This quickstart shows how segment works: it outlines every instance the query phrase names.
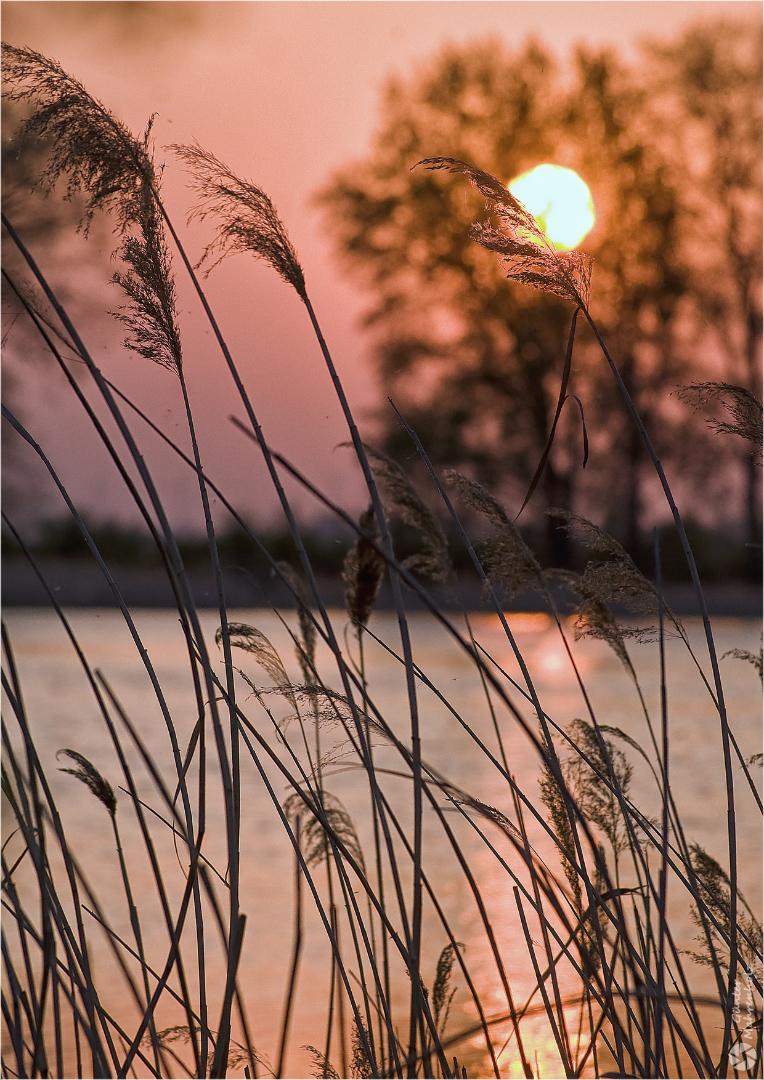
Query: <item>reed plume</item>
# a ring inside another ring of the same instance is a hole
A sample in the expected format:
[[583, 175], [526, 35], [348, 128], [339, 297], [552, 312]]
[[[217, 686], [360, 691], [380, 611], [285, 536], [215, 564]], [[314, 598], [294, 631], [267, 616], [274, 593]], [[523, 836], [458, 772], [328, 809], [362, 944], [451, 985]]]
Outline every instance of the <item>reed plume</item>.
[[[289, 687], [291, 684], [279, 655], [267, 637], [260, 631], [246, 624], [231, 622], [227, 624], [232, 647], [237, 647], [252, 654], [260, 666], [264, 668], [277, 686]], [[215, 635], [216, 644], [221, 645], [223, 636], [222, 629], [218, 628]]]
[[112, 788], [109, 783], [88, 759], [78, 752], [71, 749], [62, 749], [58, 751], [57, 756], [64, 755], [77, 763], [77, 768], [60, 768], [58, 771], [70, 774], [81, 780], [106, 808], [112, 818], [116, 815], [117, 801]]
[[[373, 543], [364, 535], [359, 535], [357, 541], [348, 552], [343, 563], [342, 578], [346, 586], [344, 596], [346, 609], [351, 620], [357, 624], [363, 626], [367, 625], [381, 586], [385, 570], [385, 561]], [[379, 528], [373, 505], [360, 515], [359, 524], [362, 531], [378, 544], [380, 540]]]
[[182, 367], [182, 350], [180, 334], [177, 323], [177, 300], [171, 257], [154, 199], [150, 195], [144, 199], [137, 224], [139, 231], [126, 237], [120, 249], [120, 256], [130, 269], [125, 273], [116, 271], [111, 279], [128, 295], [130, 303], [114, 314], [128, 329], [129, 333], [123, 344], [132, 350], [179, 375]]
[[743, 650], [738, 648], [734, 648], [725, 652], [721, 657], [721, 660], [729, 656], [745, 661], [753, 666], [756, 671], [761, 682], [764, 684], [764, 653], [760, 646], [759, 653], [754, 653], [749, 650]]
[[568, 734], [578, 751], [566, 756], [560, 763], [566, 785], [582, 814], [597, 826], [609, 841], [616, 857], [629, 847], [630, 839], [625, 827], [621, 804], [615, 792], [602, 783], [598, 775], [612, 776], [615, 787], [624, 799], [628, 798], [633, 769], [625, 754], [608, 739], [603, 739], [592, 725], [580, 719], [574, 719], [568, 727]]
[[439, 520], [419, 496], [410, 480], [399, 464], [387, 455], [364, 444], [364, 448], [369, 459], [372, 471], [388, 503], [400, 516], [403, 522], [417, 531], [422, 543], [422, 551], [403, 560], [402, 565], [425, 575], [436, 581], [445, 581], [453, 576], [445, 532]]
[[[314, 815], [304, 818], [308, 811], [306, 803], [300, 794], [295, 792], [284, 801], [283, 809], [288, 818], [301, 815], [301, 833], [303, 845], [303, 855], [307, 866], [320, 864], [331, 853], [329, 838], [323, 823]], [[321, 808], [329, 826], [344, 845], [364, 874], [366, 873], [363, 853], [354, 822], [340, 800], [335, 796], [324, 790], [321, 794]]]
[[[557, 571], [547, 572], [547, 578], [556, 577], [574, 591], [581, 599], [576, 626], [576, 637], [589, 636], [605, 640], [622, 656], [620, 645], [625, 637], [632, 637], [642, 641], [652, 641], [658, 630], [652, 625], [638, 627], [616, 624], [608, 605], [620, 605], [634, 616], [646, 616], [653, 620], [657, 619], [659, 600], [655, 585], [639, 570], [631, 557], [617, 540], [590, 521], [567, 510], [552, 507], [547, 514], [565, 522], [564, 526], [572, 537], [591, 550], [610, 557], [607, 561], [596, 562], [590, 561], [581, 575]], [[680, 619], [664, 604], [665, 613], [680, 634], [684, 633]]]
[[339, 1075], [325, 1054], [312, 1045], [308, 1044], [301, 1048], [310, 1052], [312, 1059], [312, 1076], [319, 1080], [340, 1080]]
[[[700, 952], [687, 951], [695, 962], [703, 966], [713, 967], [717, 962], [713, 952], [724, 952], [728, 947], [723, 939], [730, 936], [729, 912], [731, 887], [729, 877], [716, 860], [697, 843], [691, 843], [690, 850], [693, 869], [702, 886], [701, 897], [706, 905], [712, 907], [715, 918], [720, 922], [724, 938], [715, 927], [708, 929], [707, 920], [702, 917], [697, 904], [693, 904], [691, 910], [692, 921], [705, 932], [694, 939], [700, 946]], [[741, 940], [739, 944], [741, 961], [745, 970], [750, 973], [760, 971], [762, 950], [762, 927], [748, 906], [738, 889], [738, 896], [748, 911], [740, 917]]]
[[150, 149], [151, 121], [147, 126], [143, 141], [139, 140], [74, 78], [66, 73], [58, 62], [28, 48], [4, 44], [2, 48], [3, 71], [6, 87], [3, 93], [12, 102], [37, 101], [36, 109], [22, 124], [19, 134], [21, 140], [51, 140], [50, 156], [39, 182], [43, 190], [51, 190], [62, 176], [67, 175], [66, 197], [70, 199], [78, 190], [86, 194], [83, 227], [86, 234], [96, 212], [102, 210], [114, 211], [120, 234], [140, 221], [146, 197], [156, 180]]
[[442, 169], [467, 176], [470, 181], [486, 198], [486, 207], [499, 218], [500, 228], [496, 229], [488, 222], [474, 223], [470, 228], [470, 236], [483, 247], [498, 252], [506, 277], [520, 283], [561, 297], [586, 310], [588, 306], [593, 257], [578, 251], [557, 252], [549, 243], [537, 221], [499, 179], [461, 160], [445, 157], [434, 157], [416, 163], [432, 170]]
[[174, 144], [169, 147], [187, 165], [193, 176], [192, 187], [201, 198], [201, 202], [191, 213], [189, 219], [205, 220], [211, 214], [218, 219], [217, 236], [206, 248], [197, 266], [201, 266], [216, 254], [215, 260], [206, 270], [207, 274], [225, 258], [233, 253], [247, 251], [266, 262], [287, 282], [292, 285], [304, 301], [306, 296], [304, 276], [294, 248], [270, 198], [254, 183], [240, 178], [214, 156], [197, 145], [190, 146]]
[[432, 1011], [436, 1027], [440, 1035], [444, 1032], [452, 1002], [457, 991], [450, 986], [452, 970], [456, 957], [457, 948], [464, 947], [461, 943], [449, 943], [442, 950], [437, 963], [436, 972], [432, 993]]
[[499, 593], [511, 597], [529, 589], [543, 589], [541, 566], [499, 501], [485, 488], [477, 482], [453, 470], [446, 470], [443, 475], [447, 485], [456, 489], [459, 496], [465, 504], [485, 517], [493, 527], [493, 532], [486, 540], [476, 545], [476, 550], [485, 569], [489, 584]]
[[724, 382], [708, 381], [689, 385], [680, 389], [675, 396], [699, 409], [713, 399], [719, 401], [727, 412], [731, 414], [731, 420], [725, 421], [711, 418], [707, 420], [708, 425], [717, 433], [735, 434], [749, 441], [752, 445], [751, 453], [757, 461], [761, 463], [763, 438], [762, 429], [763, 406], [761, 402], [745, 387]]
[[581, 879], [572, 858], [572, 853], [576, 850], [574, 834], [570, 816], [562, 788], [548, 763], [544, 761], [539, 782], [542, 802], [547, 808], [550, 823], [554, 830], [560, 847], [562, 867], [574, 896], [576, 910], [580, 913], [582, 909], [582, 900]]
[[84, 216], [81, 226], [86, 234], [97, 211], [113, 212], [119, 233], [124, 236], [119, 255], [129, 268], [127, 272], [115, 272], [111, 280], [126, 292], [130, 303], [115, 315], [130, 331], [124, 345], [155, 362], [177, 372], [182, 362], [180, 335], [177, 327], [176, 296], [171, 260], [155, 199], [159, 195], [160, 180], [154, 164], [151, 136], [153, 117], [149, 120], [142, 138], [138, 139], [75, 79], [66, 73], [57, 62], [27, 48], [3, 45], [3, 72], [7, 85], [4, 95], [14, 101], [35, 100], [36, 108], [21, 126], [18, 138], [50, 141], [50, 156], [38, 184], [49, 192], [63, 175], [67, 177], [66, 197], [70, 199], [78, 192], [85, 193]]

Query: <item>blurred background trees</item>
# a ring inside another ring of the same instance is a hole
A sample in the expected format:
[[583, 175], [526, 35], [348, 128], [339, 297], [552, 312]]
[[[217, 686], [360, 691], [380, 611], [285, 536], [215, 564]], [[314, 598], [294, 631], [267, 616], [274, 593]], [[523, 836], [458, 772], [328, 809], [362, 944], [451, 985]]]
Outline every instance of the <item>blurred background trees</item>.
[[[683, 229], [685, 257], [692, 267], [691, 286], [700, 317], [702, 348], [712, 342], [721, 359], [721, 379], [743, 386], [761, 398], [762, 286], [762, 37], [734, 24], [720, 24], [714, 33], [688, 32], [678, 50], [656, 47], [652, 52], [667, 90], [661, 97], [665, 126], [675, 150], [673, 160], [674, 184], [683, 190]], [[746, 446], [732, 445], [729, 452], [737, 458], [742, 479], [742, 514], [748, 543], [761, 544], [760, 470]], [[680, 124], [672, 123], [672, 114], [679, 114]]]
[[[748, 27], [725, 24], [693, 30], [670, 48], [645, 47], [638, 63], [627, 64], [614, 53], [580, 50], [565, 70], [533, 43], [514, 55], [494, 41], [446, 50], [408, 81], [388, 85], [372, 154], [337, 174], [320, 197], [342, 258], [373, 298], [366, 320], [382, 387], [412, 423], [436, 464], [460, 467], [498, 491], [516, 513], [545, 446], [557, 402], [571, 305], [504, 280], [498, 260], [468, 237], [469, 224], [486, 216], [482, 197], [460, 177], [411, 168], [424, 157], [447, 156], [463, 159], [507, 181], [545, 160], [574, 169], [590, 186], [597, 214], [595, 229], [581, 246], [595, 256], [591, 309], [671, 475], [706, 508], [716, 498], [721, 515], [758, 540], [760, 521], [757, 477], [741, 439], [713, 437], [700, 416], [671, 396], [678, 386], [708, 378], [723, 379], [759, 393], [761, 250], [761, 38]], [[538, 521], [546, 505], [590, 512], [636, 554], [656, 504], [638, 436], [587, 329], [579, 328], [569, 391], [583, 402], [591, 449], [588, 467], [582, 472], [582, 423], [574, 402], [567, 401], [540, 488], [525, 514]], [[381, 412], [387, 450], [416, 469], [416, 452], [388, 409]], [[568, 558], [559, 532], [547, 524], [547, 555], [559, 564]]]
[[[113, 273], [112, 254], [117, 245], [109, 220], [100, 213], [91, 221], [87, 243], [79, 227], [85, 207], [80, 192], [67, 192], [65, 178], [50, 195], [41, 190], [39, 181], [48, 163], [50, 147], [46, 141], [19, 137], [20, 124], [33, 108], [32, 103], [19, 104], [2, 99], [2, 195], [4, 212], [38, 260], [43, 252], [43, 270], [75, 322], [117, 344], [122, 335], [107, 312], [119, 303], [110, 280]], [[51, 22], [61, 35], [88, 33], [96, 51], [108, 51], [117, 43], [158, 56], [170, 44], [194, 33], [201, 24], [199, 5], [178, 0], [148, 0], [139, 4], [125, 0], [70, 0], [65, 4], [3, 5], [3, 39], [34, 42], [36, 24]], [[7, 280], [2, 278], [3, 403], [25, 424], [38, 416], [40, 403], [56, 393], [50, 374], [54, 361]], [[50, 490], [44, 468], [7, 424], [2, 425], [2, 491], [5, 507], [36, 534], [47, 517], [60, 512], [59, 496]], [[3, 230], [2, 261], [4, 270], [47, 311], [38, 289], [32, 285], [30, 271]], [[76, 376], [80, 365], [70, 367]]]
[[[104, 249], [104, 230], [101, 218], [94, 225], [93, 243], [78, 243], [75, 235], [83, 210], [82, 198], [47, 197], [37, 186], [48, 160], [49, 148], [46, 142], [19, 138], [19, 127], [25, 113], [17, 104], [2, 100], [2, 195], [4, 212], [34, 250], [45, 249], [51, 274], [65, 303], [76, 312], [84, 311], [91, 318], [94, 297], [109, 298], [105, 285], [109, 275], [109, 251]], [[3, 229], [2, 246], [3, 277], [0, 292], [2, 298], [3, 402], [20, 420], [26, 420], [30, 406], [44, 393], [48, 364], [52, 360], [40, 336], [33, 327], [14, 288], [14, 284], [39, 301], [39, 290], [33, 289], [29, 271]], [[6, 508], [22, 513], [31, 487], [38, 487], [39, 467], [7, 424], [2, 424], [3, 498]], [[78, 273], [70, 273], [74, 264]]]

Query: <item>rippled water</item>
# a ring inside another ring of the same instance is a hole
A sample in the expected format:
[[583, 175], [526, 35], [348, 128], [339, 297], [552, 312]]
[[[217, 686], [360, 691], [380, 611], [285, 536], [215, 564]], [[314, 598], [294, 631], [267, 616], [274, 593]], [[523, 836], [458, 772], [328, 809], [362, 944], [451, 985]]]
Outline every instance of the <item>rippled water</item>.
[[[116, 787], [122, 781], [116, 755], [79, 662], [55, 616], [33, 608], [6, 612], [32, 730], [71, 844], [117, 932], [131, 937], [108, 815], [78, 780], [57, 771], [56, 751], [67, 747], [85, 754]], [[242, 757], [242, 907], [248, 918], [240, 977], [257, 1050], [274, 1061], [291, 952], [294, 861], [275, 807], [250, 757]], [[667, 649], [672, 788], [688, 835], [725, 863], [727, 839], [725, 792], [718, 717], [695, 666], [680, 641], [672, 640]], [[88, 609], [67, 612], [92, 667], [101, 669], [165, 775], [174, 775], [166, 728], [143, 666], [118, 611]], [[425, 812], [424, 867], [457, 939], [465, 943], [465, 957], [487, 1013], [501, 1013], [507, 1006], [473, 897], [432, 810]], [[451, 713], [429, 689], [419, 689], [423, 759], [453, 783], [514, 818], [507, 785]], [[414, 614], [410, 625], [416, 662], [493, 753], [498, 749], [483, 689], [467, 656], [425, 614]], [[524, 1001], [534, 983], [509, 879], [473, 828], [452, 812], [448, 817], [479, 883], [518, 1003]], [[508, 616], [546, 712], [561, 726], [587, 713], [556, 629], [545, 615]], [[310, 1062], [303, 1044], [324, 1045], [323, 1027], [329, 991], [329, 953], [323, 930], [306, 893], [305, 934], [287, 1076], [307, 1076]], [[176, 616], [170, 611], [144, 610], [133, 614], [164, 691], [183, 750], [197, 718], [187, 654]], [[649, 739], [634, 688], [614, 653], [604, 643], [587, 641], [573, 647], [598, 722], [619, 727], [648, 750]], [[746, 758], [761, 749], [761, 689], [753, 667], [730, 656], [721, 662], [731, 727]], [[143, 914], [147, 954], [163, 964], [166, 936], [139, 834], [130, 819], [127, 796], [118, 791], [124, 842]], [[397, 658], [370, 641], [364, 654], [372, 698], [402, 741], [410, 737], [404, 672]], [[351, 757], [338, 747], [326, 775], [326, 788], [340, 799], [354, 819], [368, 865], [374, 861], [368, 790]], [[757, 908], [761, 891], [761, 827], [740, 770], [735, 766], [741, 889]], [[538, 801], [538, 757], [508, 712], [496, 708], [511, 771], [531, 800]], [[411, 785], [395, 773], [399, 760], [393, 750], [381, 744], [375, 752], [385, 791], [405, 826], [411, 819]], [[300, 678], [288, 632], [271, 611], [230, 612], [230, 620], [251, 623], [270, 638], [295, 680]], [[478, 613], [471, 618], [476, 639], [511, 676], [519, 678], [518, 667], [496, 617]], [[719, 655], [733, 648], [759, 651], [760, 623], [755, 619], [716, 619], [714, 629]], [[654, 723], [659, 724], [658, 646], [636, 644], [631, 651]], [[224, 874], [222, 800], [211, 764], [206, 854]], [[540, 1020], [530, 1019], [524, 1031], [544, 1077], [559, 1075], [559, 1058]], [[625, 747], [634, 763], [633, 800], [648, 814], [660, 814], [654, 781], [636, 753]], [[425, 910], [423, 953], [431, 981], [446, 935], [431, 904]], [[170, 893], [178, 897], [184, 880], [168, 831], [158, 822], [155, 834]], [[114, 984], [115, 1010], [129, 1009], [110, 951], [102, 943], [95, 951], [96, 978]], [[688, 947], [694, 934], [687, 900], [675, 890], [669, 897], [670, 917], [677, 941]], [[272, 723], [242, 685], [243, 707], [275, 752], [279, 744]], [[449, 1030], [455, 1032], [473, 1023], [474, 1012], [459, 975]], [[371, 629], [395, 650], [398, 642], [395, 615], [381, 613], [372, 617]], [[134, 751], [129, 754], [141, 794], [150, 805], [165, 812]], [[700, 622], [686, 621], [701, 667], [710, 670]], [[327, 649], [319, 652], [319, 665], [326, 685], [342, 688]], [[530, 824], [539, 855], [556, 870], [558, 862], [542, 832]], [[452, 1051], [479, 1070], [479, 1039]], [[393, 961], [396, 996], [403, 1003], [409, 987], [400, 962]], [[489, 838], [512, 866], [518, 862], [509, 842], [498, 831]], [[279, 800], [289, 795], [284, 780], [270, 763], [265, 768]], [[220, 968], [215, 927], [210, 925], [212, 984]], [[202, 622], [213, 656], [216, 616], [202, 612]], [[292, 711], [283, 698], [270, 698], [274, 718], [280, 722]], [[330, 728], [322, 730], [322, 754], [331, 750], [342, 734]], [[241, 666], [254, 680], [267, 681], [250, 657], [242, 654]], [[288, 742], [299, 755], [302, 738], [295, 723], [285, 728]], [[520, 1075], [511, 1047], [501, 1059], [506, 1075]], [[525, 717], [532, 721], [531, 707], [514, 689], [511, 696]], [[704, 970], [689, 966], [700, 992], [708, 984]], [[182, 1021], [169, 1007], [159, 1024]], [[103, 941], [93, 923], [93, 942]]]

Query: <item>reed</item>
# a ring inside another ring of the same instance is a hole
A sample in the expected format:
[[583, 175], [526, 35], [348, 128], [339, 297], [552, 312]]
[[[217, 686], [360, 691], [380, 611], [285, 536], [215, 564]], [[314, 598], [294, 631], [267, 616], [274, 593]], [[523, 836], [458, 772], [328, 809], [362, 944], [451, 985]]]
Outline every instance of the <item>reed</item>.
[[[542, 567], [506, 508], [482, 486], [455, 472], [440, 476], [401, 416], [433, 481], [425, 500], [399, 465], [363, 443], [312, 304], [298, 256], [268, 195], [198, 146], [170, 148], [189, 171], [198, 203], [190, 216], [214, 222], [215, 234], [195, 266], [166, 211], [148, 130], [138, 139], [53, 61], [27, 49], [4, 47], [7, 94], [32, 106], [25, 133], [50, 140], [53, 150], [41, 184], [51, 187], [61, 177], [84, 196], [85, 228], [95, 212], [111, 212], [122, 242], [114, 282], [123, 290], [127, 347], [172, 372], [184, 407], [192, 451], [190, 456], [101, 374], [76, 327], [11, 221], [3, 223], [36, 285], [31, 289], [4, 274], [64, 375], [150, 532], [170, 581], [185, 645], [195, 718], [191, 732], [175, 712], [120, 587], [43, 447], [7, 408], [2, 415], [45, 465], [111, 589], [165, 726], [171, 766], [162, 772], [105, 672], [93, 669], [73, 625], [13, 520], [2, 518], [34, 567], [77, 657], [116, 755], [120, 776], [104, 777], [81, 746], [61, 750], [75, 768], [45, 761], [36, 742], [8, 632], [3, 632], [5, 698], [3, 789], [14, 825], [3, 849], [3, 1074], [7, 1076], [288, 1076], [290, 1050], [301, 1044], [297, 998], [311, 906], [329, 949], [323, 1042], [308, 1046], [315, 1077], [433, 1077], [539, 1075], [538, 1040], [551, 1038], [564, 1076], [760, 1076], [761, 1012], [745, 1022], [735, 1004], [741, 978], [761, 996], [761, 927], [739, 890], [736, 817], [742, 802], [762, 805], [752, 773], [761, 759], [740, 746], [730, 725], [710, 618], [682, 519], [652, 443], [588, 310], [591, 262], [582, 252], [560, 255], [501, 182], [468, 164], [443, 157], [419, 164], [461, 173], [482, 192], [499, 226], [474, 225], [473, 239], [498, 253], [510, 278], [569, 300], [574, 312], [566, 351], [561, 343], [560, 411], [566, 398], [578, 316], [590, 324], [659, 477], [695, 583], [708, 656], [696, 657], [683, 623], [664, 603], [657, 536], [655, 581], [644, 577], [617, 541], [580, 516], [549, 509], [596, 556], [580, 575]], [[242, 253], [266, 261], [301, 299], [341, 406], [368, 492], [369, 507], [357, 521], [266, 442], [250, 396], [206, 297], [198, 269]], [[295, 544], [299, 567], [279, 562], [248, 527], [233, 495], [208, 477], [195, 436], [195, 408], [185, 382], [173, 259], [189, 274], [248, 419], [235, 423], [262, 455]], [[248, 868], [241, 837], [246, 775], [278, 820], [294, 866], [293, 933], [280, 1024], [267, 1048], [253, 1042], [241, 962], [255, 953], [242, 883]], [[672, 761], [664, 649], [668, 626], [690, 654], [719, 721], [719, 754], [727, 791], [727, 851], [707, 853], [686, 832], [674, 796], [682, 781]], [[209, 493], [233, 515], [293, 598], [296, 614], [275, 612], [294, 649], [294, 662], [257, 626], [230, 620]], [[176, 538], [141, 447], [157, 433], [197, 478], [220, 619], [214, 642], [206, 637]], [[586, 718], [554, 717], [546, 708], [504, 612], [505, 601], [530, 587], [543, 597], [580, 692]], [[100, 894], [68, 833], [49, 780], [57, 767], [81, 781], [101, 806], [92, 827], [110, 829], [131, 941], [115, 926], [114, 898]], [[296, 480], [356, 536], [345, 560], [346, 612], [327, 608], [281, 478]], [[577, 666], [570, 634], [606, 641], [625, 669], [649, 733], [646, 747], [597, 710]], [[421, 702], [432, 695], [502, 790], [501, 808], [444, 776], [421, 755]], [[410, 591], [469, 664], [485, 715], [463, 715], [418, 661], [405, 599]], [[443, 902], [448, 884], [429, 867], [426, 837], [437, 830], [471, 898], [502, 1005], [498, 1009]], [[519, 668], [515, 679], [485, 647], [459, 597], [444, 520], [465, 546]], [[760, 406], [739, 388], [704, 383], [687, 392], [731, 401], [728, 429], [760, 441]], [[370, 649], [384, 649], [401, 675], [408, 731], [387, 709], [366, 663]], [[661, 715], [652, 716], [629, 650], [634, 639], [657, 642]], [[486, 859], [516, 909], [516, 947], [509, 956], [486, 887]], [[330, 787], [340, 763], [368, 797], [368, 822], [354, 818]], [[397, 619], [397, 644], [381, 640], [371, 615], [387, 576]], [[538, 756], [538, 784], [522, 786], [511, 769], [512, 747], [522, 738]], [[633, 769], [645, 762], [654, 778], [658, 816], [634, 802]], [[669, 894], [689, 907], [699, 934], [694, 943], [679, 938], [670, 918]], [[403, 520], [418, 538], [418, 553], [400, 560], [390, 533], [393, 519]], [[146, 911], [157, 909], [165, 937], [162, 949], [146, 951]], [[561, 581], [577, 599], [574, 622], [559, 613], [553, 586]], [[475, 1020], [457, 1024], [453, 1001], [461, 989]], [[474, 541], [460, 515], [462, 505], [488, 532]], [[695, 991], [697, 964], [710, 968], [712, 992]], [[446, 583], [452, 597], [446, 612], [426, 582]], [[88, 372], [87, 384], [69, 373], [72, 354]], [[554, 437], [554, 428], [525, 502], [533, 495]], [[98, 416], [105, 407], [121, 436], [114, 438]], [[533, 990], [517, 974], [521, 950]], [[394, 795], [403, 781], [410, 795], [408, 808]], [[616, 604], [641, 621], [618, 621]], [[761, 658], [737, 649], [737, 655], [761, 668]], [[284, 704], [297, 738], [285, 730]]]

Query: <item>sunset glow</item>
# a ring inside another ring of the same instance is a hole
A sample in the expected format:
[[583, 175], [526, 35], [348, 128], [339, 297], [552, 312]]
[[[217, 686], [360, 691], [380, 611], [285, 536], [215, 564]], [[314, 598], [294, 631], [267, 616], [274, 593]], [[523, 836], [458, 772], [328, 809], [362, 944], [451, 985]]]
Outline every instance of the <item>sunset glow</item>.
[[510, 182], [509, 189], [514, 196], [520, 200], [540, 224], [552, 245], [561, 250], [574, 249], [593, 227], [595, 220], [594, 207], [590, 191], [582, 179], [571, 169], [547, 163], [538, 166], [522, 174]]

